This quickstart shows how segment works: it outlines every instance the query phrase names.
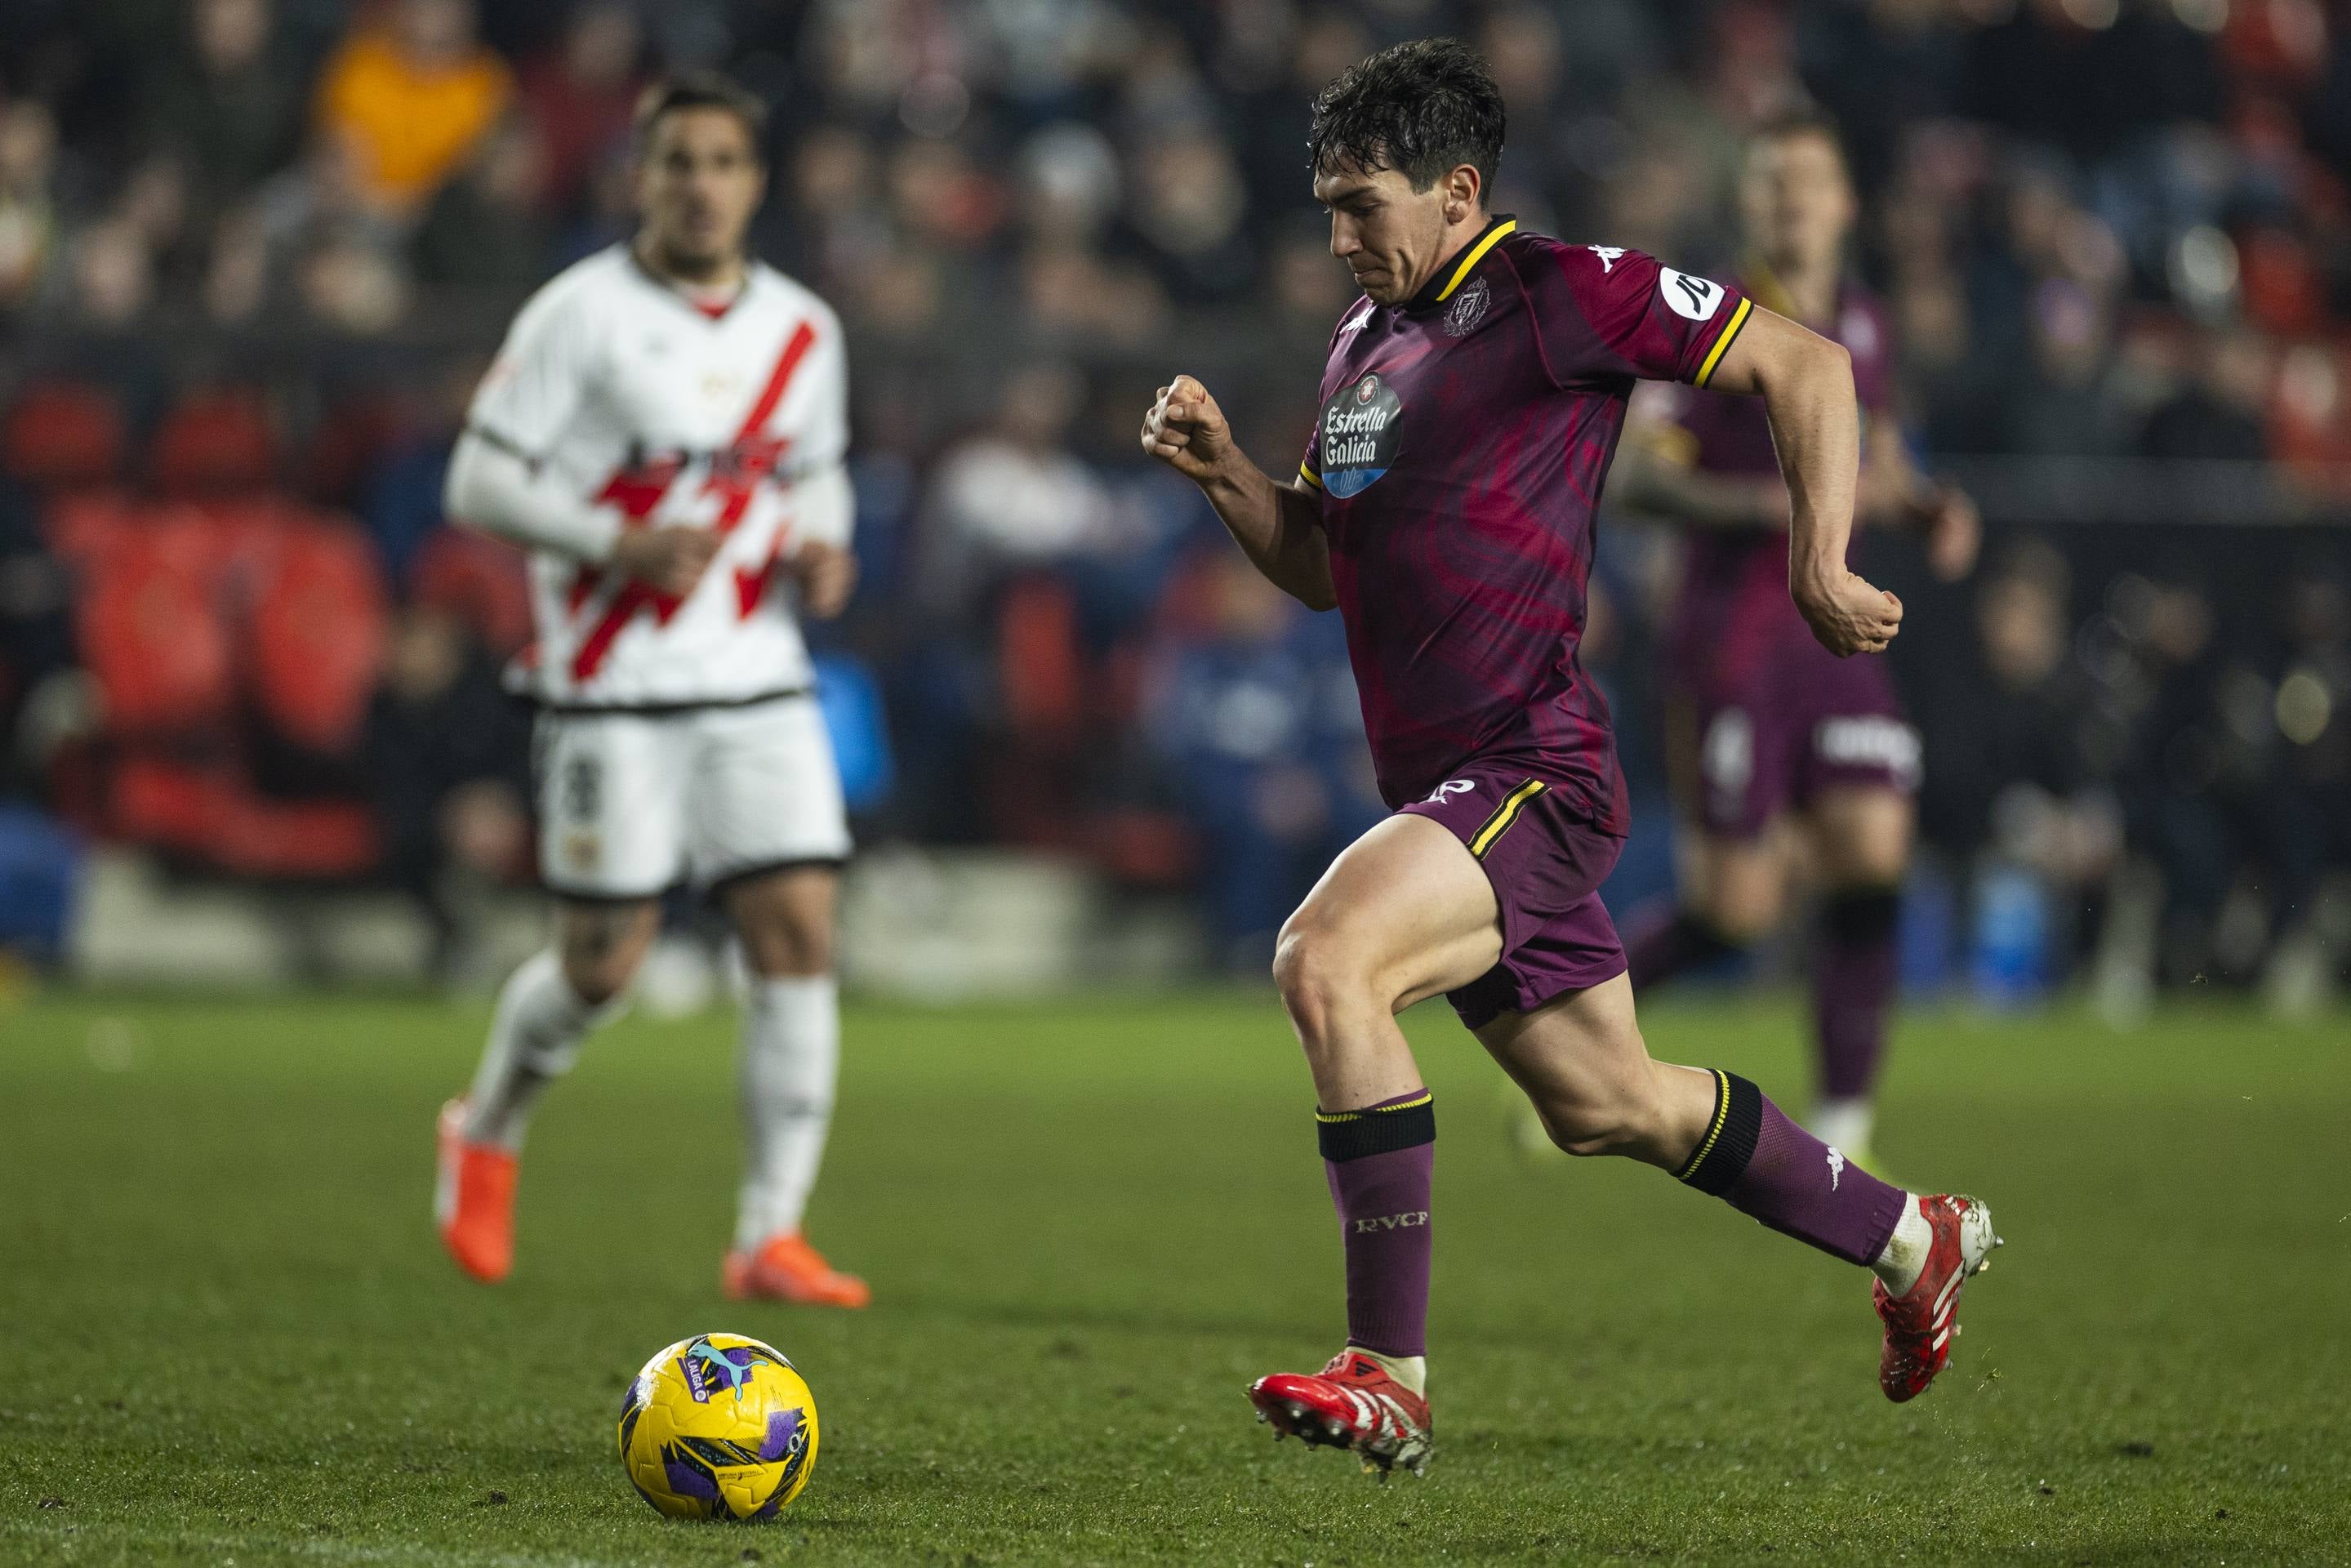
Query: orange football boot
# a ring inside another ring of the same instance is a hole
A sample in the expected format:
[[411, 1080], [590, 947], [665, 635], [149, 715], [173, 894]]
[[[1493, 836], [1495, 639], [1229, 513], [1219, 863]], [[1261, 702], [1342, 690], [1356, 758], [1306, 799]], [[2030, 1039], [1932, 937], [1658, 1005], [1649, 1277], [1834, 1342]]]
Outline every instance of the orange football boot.
[[772, 1235], [754, 1254], [733, 1249], [726, 1255], [722, 1277], [724, 1291], [731, 1300], [768, 1299], [800, 1304], [861, 1308], [870, 1304], [871, 1290], [863, 1280], [834, 1270], [799, 1231]]
[[503, 1280], [510, 1270], [513, 1254], [513, 1204], [518, 1172], [518, 1155], [497, 1145], [466, 1141], [463, 1134], [466, 1113], [463, 1100], [451, 1100], [443, 1106], [438, 1122], [439, 1157], [434, 1211], [441, 1240], [457, 1265], [474, 1279], [491, 1284]]

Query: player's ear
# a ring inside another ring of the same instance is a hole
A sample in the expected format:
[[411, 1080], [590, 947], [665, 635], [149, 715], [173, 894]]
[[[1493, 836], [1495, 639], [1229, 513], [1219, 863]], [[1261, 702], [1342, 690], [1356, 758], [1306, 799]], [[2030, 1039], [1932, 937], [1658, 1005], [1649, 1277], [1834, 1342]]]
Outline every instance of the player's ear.
[[1445, 178], [1445, 215], [1448, 225], [1467, 222], [1479, 211], [1482, 180], [1475, 165], [1462, 164], [1448, 172]]

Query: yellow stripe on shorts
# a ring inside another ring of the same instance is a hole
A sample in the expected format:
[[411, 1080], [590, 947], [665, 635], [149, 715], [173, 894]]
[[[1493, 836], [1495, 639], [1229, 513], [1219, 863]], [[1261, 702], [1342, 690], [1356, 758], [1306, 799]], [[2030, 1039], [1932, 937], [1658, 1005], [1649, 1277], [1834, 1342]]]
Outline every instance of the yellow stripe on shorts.
[[1468, 847], [1474, 857], [1482, 859], [1512, 824], [1526, 801], [1542, 791], [1547, 786], [1541, 779], [1529, 779], [1513, 789], [1471, 839]]

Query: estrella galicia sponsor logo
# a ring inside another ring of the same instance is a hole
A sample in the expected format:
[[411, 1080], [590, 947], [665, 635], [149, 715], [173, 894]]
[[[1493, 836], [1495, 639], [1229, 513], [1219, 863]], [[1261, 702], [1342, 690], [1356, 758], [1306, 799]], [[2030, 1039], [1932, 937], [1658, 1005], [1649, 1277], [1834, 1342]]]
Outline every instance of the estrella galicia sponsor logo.
[[1402, 404], [1395, 391], [1373, 371], [1340, 389], [1325, 404], [1320, 417], [1318, 470], [1326, 493], [1341, 499], [1357, 495], [1381, 477], [1392, 464], [1398, 446]]

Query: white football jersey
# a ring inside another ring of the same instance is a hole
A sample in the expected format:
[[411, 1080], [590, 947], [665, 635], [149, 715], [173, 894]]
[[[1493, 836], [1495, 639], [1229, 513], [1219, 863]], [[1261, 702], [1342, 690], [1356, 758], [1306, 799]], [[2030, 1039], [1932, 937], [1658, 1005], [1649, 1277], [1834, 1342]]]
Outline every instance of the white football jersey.
[[537, 695], [551, 706], [622, 709], [743, 701], [810, 685], [810, 659], [777, 562], [809, 530], [843, 539], [846, 517], [817, 517], [819, 495], [835, 496], [847, 444], [846, 361], [839, 319], [815, 293], [762, 263], [752, 263], [744, 288], [723, 312], [709, 311], [646, 270], [624, 244], [587, 257], [551, 279], [521, 310], [472, 405], [468, 427], [478, 436], [531, 461], [585, 502], [611, 508], [630, 526], [693, 524], [720, 530], [725, 543], [710, 569], [684, 600], [671, 599], [618, 573], [546, 550], [533, 551], [530, 569], [538, 638], [527, 672]]

